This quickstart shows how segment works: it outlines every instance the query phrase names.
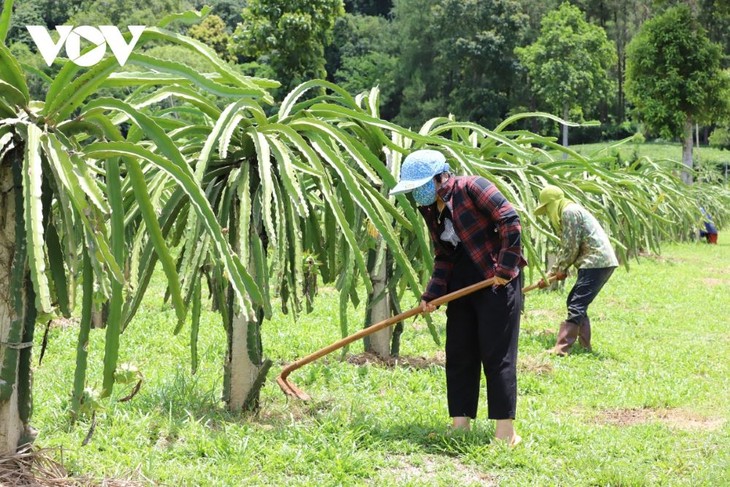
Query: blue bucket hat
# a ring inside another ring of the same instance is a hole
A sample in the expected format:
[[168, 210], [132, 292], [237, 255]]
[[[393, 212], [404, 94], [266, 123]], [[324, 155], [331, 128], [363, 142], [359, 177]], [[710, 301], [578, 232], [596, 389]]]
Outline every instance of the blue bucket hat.
[[446, 162], [446, 158], [441, 152], [427, 149], [421, 149], [413, 152], [406, 157], [401, 167], [400, 176], [400, 180], [396, 186], [390, 191], [390, 196], [410, 192], [427, 183], [436, 175], [449, 171], [450, 167]]

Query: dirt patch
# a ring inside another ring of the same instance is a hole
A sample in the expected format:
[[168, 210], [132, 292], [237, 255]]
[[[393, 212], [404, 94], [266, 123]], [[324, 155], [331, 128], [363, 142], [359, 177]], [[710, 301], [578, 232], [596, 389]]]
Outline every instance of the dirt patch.
[[532, 373], [538, 375], [546, 375], [553, 372], [553, 364], [544, 357], [528, 356], [518, 358], [518, 373]]
[[[389, 457], [394, 465], [379, 470], [379, 474], [372, 485], [383, 485], [387, 480], [388, 484], [416, 483], [420, 485], [447, 485], [480, 486], [490, 487], [498, 485], [498, 478], [494, 475], [482, 472], [471, 466], [464, 464], [453, 458], [445, 459], [436, 455], [421, 455], [414, 457], [407, 455], [393, 455]], [[448, 480], [448, 484], [443, 483]]]
[[244, 420], [264, 430], [270, 430], [290, 423], [294, 421], [298, 423], [303, 422], [311, 421], [323, 413], [333, 408], [334, 400], [330, 399], [321, 400], [315, 397], [308, 401], [303, 401], [293, 398], [286, 398], [286, 402], [268, 400], [263, 406], [254, 413], [242, 413]]
[[524, 320], [527, 321], [561, 321], [564, 311], [551, 310], [541, 309], [534, 309], [532, 310], [526, 310], [524, 314]]
[[709, 286], [715, 286], [730, 285], [730, 280], [726, 279], [710, 278], [703, 278], [703, 283]]
[[348, 355], [345, 360], [351, 364], [361, 366], [372, 365], [387, 368], [391, 368], [402, 367], [416, 369], [426, 369], [434, 366], [441, 367], [445, 366], [445, 353], [440, 351], [436, 353], [433, 357], [392, 357], [388, 359], [383, 359], [376, 355], [368, 352], [354, 355]]
[[521, 335], [541, 337], [556, 337], [558, 330], [556, 329], [537, 329], [533, 330], [525, 329], [521, 329], [520, 332]]
[[692, 411], [676, 408], [630, 408], [626, 409], [602, 410], [595, 418], [597, 423], [621, 426], [629, 426], [657, 422], [662, 423], [672, 428], [688, 431], [715, 431], [721, 428], [727, 420], [723, 418], [709, 418]]
[[80, 319], [75, 317], [67, 318], [63, 317], [59, 317], [52, 320], [50, 326], [54, 328], [62, 328], [60, 329], [73, 328], [78, 327], [80, 323]]
[[658, 254], [646, 251], [640, 251], [638, 255], [639, 257], [644, 258], [648, 260], [652, 260], [661, 263], [668, 263], [672, 264], [679, 263], [684, 261], [684, 259], [675, 257], [668, 257]]

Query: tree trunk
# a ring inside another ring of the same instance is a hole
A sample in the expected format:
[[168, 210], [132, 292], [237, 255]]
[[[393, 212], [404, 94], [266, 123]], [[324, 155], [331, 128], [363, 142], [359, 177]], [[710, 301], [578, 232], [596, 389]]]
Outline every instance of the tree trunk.
[[[391, 317], [394, 311], [399, 312], [399, 308], [394, 295], [390, 292], [389, 285], [393, 265], [392, 256], [383, 238], [373, 231], [374, 235], [378, 241], [376, 249], [369, 252], [368, 257], [368, 270], [373, 290], [368, 296], [365, 321], [366, 328]], [[366, 352], [374, 353], [383, 359], [387, 359], [399, 353], [400, 337], [403, 330], [403, 322], [379, 331], [364, 338], [364, 347]], [[393, 167], [392, 154], [386, 151], [386, 166], [390, 172]], [[382, 188], [381, 193], [387, 197], [386, 189]]]
[[700, 146], [700, 145], [699, 125], [695, 123], [695, 133], [696, 137], [695, 144], [698, 149]]
[[[269, 369], [272, 364], [270, 360], [262, 360], [260, 325], [260, 318], [252, 317], [243, 312], [239, 311], [231, 314], [231, 320], [228, 327], [228, 350], [225, 367], [224, 396], [230, 411], [253, 410], [259, 408], [259, 395]], [[235, 300], [232, 292], [229, 301]]]
[[[568, 147], [568, 125], [563, 123], [562, 128], [562, 143], [563, 147]], [[569, 112], [569, 108], [566, 104], [563, 109], [563, 120], [568, 121]], [[563, 158], [567, 160], [567, 154], [563, 154]]]
[[[373, 291], [368, 297], [365, 327], [368, 327], [391, 317], [392, 313], [388, 288], [388, 274], [385, 242], [381, 238], [377, 251], [370, 251], [368, 261]], [[391, 340], [393, 336], [393, 327], [388, 327], [364, 338], [365, 351], [374, 353], [385, 360], [391, 357]]]
[[[30, 348], [24, 343], [24, 339], [34, 323], [35, 319], [33, 296], [26, 267], [22, 206], [23, 202], [20, 171], [20, 151], [16, 151], [0, 162], [0, 277], [0, 363], [2, 367], [0, 374], [0, 457], [15, 453], [19, 443], [25, 443], [24, 434], [30, 413], [30, 375], [29, 358]], [[28, 326], [28, 320], [34, 321]]]
[[[232, 288], [228, 285], [227, 306], [221, 306], [227, 330], [228, 346], [224, 368], [224, 392], [223, 396], [229, 410], [234, 411], [245, 410], [249, 411], [258, 409], [260, 392], [272, 363], [269, 359], [264, 360], [261, 337], [261, 325], [264, 318], [264, 312], [262, 308], [254, 306], [248, 299], [243, 303], [239, 302]], [[244, 262], [249, 262], [247, 268], [253, 279], [258, 282], [265, 282], [265, 280], [257, 280], [256, 267], [252, 256], [242, 255], [240, 242], [243, 238], [253, 240], [251, 247], [256, 246], [257, 250], [265, 259], [267, 240], [261, 229], [253, 228], [249, 231], [257, 234], [252, 238], [248, 235], [241, 235], [238, 225], [241, 208], [240, 201], [235, 201], [229, 220], [229, 234], [232, 246]]]
[[693, 124], [689, 116], [685, 122], [683, 142], [682, 161], [685, 167], [681, 176], [682, 180], [687, 184], [692, 184], [693, 180], [692, 171], [693, 173]]
[[614, 23], [616, 27], [616, 41], [617, 63], [617, 86], [618, 90], [617, 97], [617, 121], [620, 125], [624, 120], [624, 100], [623, 71], [625, 55], [624, 50], [624, 34], [625, 24], [622, 24], [619, 12], [620, 9], [616, 8], [614, 11]]

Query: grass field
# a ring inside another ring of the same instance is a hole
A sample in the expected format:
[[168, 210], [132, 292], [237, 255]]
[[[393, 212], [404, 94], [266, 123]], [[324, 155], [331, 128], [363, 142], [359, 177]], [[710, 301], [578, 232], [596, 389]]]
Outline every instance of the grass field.
[[[666, 160], [682, 161], [682, 147], [680, 143], [658, 142], [650, 142], [639, 144], [628, 142], [612, 148], [613, 143], [602, 143], [575, 145], [571, 148], [584, 155], [613, 155], [617, 152], [622, 161], [631, 161], [639, 157], [645, 156], [655, 161]], [[730, 165], [730, 151], [704, 146], [694, 148], [695, 163], [704, 164], [715, 167], [720, 166]]]
[[[372, 485], [447, 486], [457, 485], [542, 486], [730, 486], [730, 238], [720, 233], [720, 245], [688, 244], [667, 246], [662, 257], [648, 257], [616, 272], [592, 307], [594, 350], [560, 358], [546, 355], [564, 311], [565, 291], [532, 293], [527, 297], [520, 341], [518, 417], [516, 424], [524, 442], [513, 450], [492, 442], [493, 428], [485, 418], [484, 395], [475, 431], [464, 436], [449, 437], [442, 353], [422, 321], [409, 322], [403, 335], [402, 364], [391, 368], [363, 362], [361, 355], [341, 363], [335, 355], [297, 371], [290, 378], [315, 398], [309, 404], [286, 399], [272, 380], [263, 389], [261, 411], [253, 416], [228, 414], [220, 401], [225, 334], [215, 315], [205, 314], [200, 341], [201, 367], [194, 377], [190, 373], [187, 329], [173, 338], [174, 314], [158, 299], [150, 299], [122, 337], [121, 359], [138, 365], [146, 378], [140, 392], [130, 403], [106, 402], [89, 445], [81, 447], [90, 423], [69, 429], [65, 411], [72, 382], [76, 333], [73, 323], [51, 327], [48, 350], [41, 365], [36, 367], [34, 426], [40, 430], [36, 446], [45, 447], [73, 474], [97, 479], [120, 477], [165, 485], [298, 486]], [[270, 379], [287, 363], [339, 338], [337, 298], [325, 288], [314, 313], [295, 322], [279, 314], [265, 326], [264, 347], [275, 363]], [[92, 333], [90, 384], [100, 386], [101, 329]], [[362, 310], [351, 310], [353, 324], [361, 320]], [[445, 316], [441, 310], [434, 315], [441, 330]], [[119, 388], [114, 394], [117, 399], [129, 391]], [[356, 343], [350, 353], [362, 352]]]

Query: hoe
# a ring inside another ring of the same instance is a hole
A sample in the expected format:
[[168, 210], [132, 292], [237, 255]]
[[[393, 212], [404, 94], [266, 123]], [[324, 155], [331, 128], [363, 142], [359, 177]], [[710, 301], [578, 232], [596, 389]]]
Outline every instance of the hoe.
[[[292, 363], [285, 367], [276, 379], [279, 386], [285, 394], [306, 401], [312, 399], [309, 395], [287, 379], [290, 373], [320, 358], [353, 342], [387, 327], [421, 313], [423, 309], [419, 306], [363, 329]], [[430, 302], [433, 306], [439, 306], [448, 302], [462, 297], [494, 284], [494, 279], [490, 278], [445, 295]], [[523, 294], [539, 287], [538, 283], [523, 288]], [[556, 277], [551, 275], [549, 282], [555, 281]]]

